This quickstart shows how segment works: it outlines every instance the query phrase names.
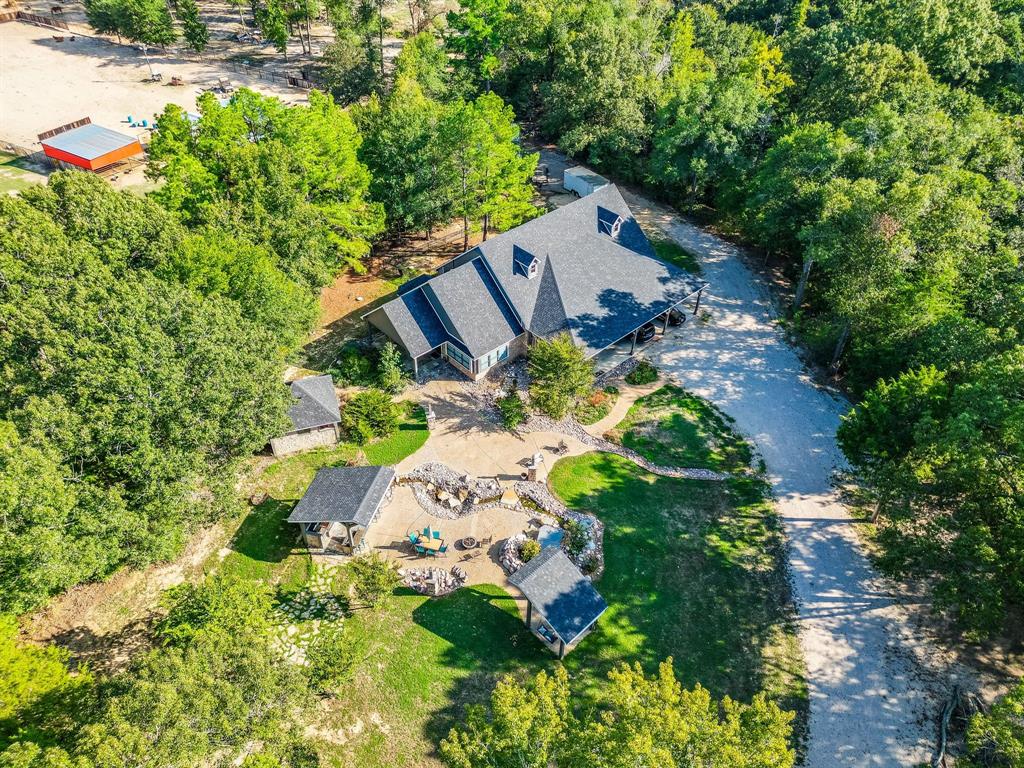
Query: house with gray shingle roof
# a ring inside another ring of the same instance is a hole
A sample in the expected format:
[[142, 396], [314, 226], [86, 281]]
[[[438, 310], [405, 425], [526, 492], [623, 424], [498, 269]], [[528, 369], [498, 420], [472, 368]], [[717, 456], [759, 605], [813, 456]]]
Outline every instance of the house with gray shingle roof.
[[287, 433], [271, 440], [271, 448], [274, 455], [279, 456], [311, 448], [335, 445], [340, 437], [340, 410], [338, 397], [331, 376], [322, 375], [295, 380], [287, 385], [294, 400], [287, 413], [293, 427]]
[[442, 266], [435, 276], [405, 284], [397, 297], [363, 316], [370, 324], [404, 349], [418, 369], [419, 360], [436, 353], [475, 380], [496, 366], [524, 354], [534, 340], [566, 332], [590, 358], [657, 319], [667, 323], [670, 312], [689, 299], [698, 298], [706, 284], [680, 268], [659, 259], [616, 187], [610, 184], [574, 202], [481, 243]]
[[319, 469], [308, 489], [289, 515], [288, 522], [300, 525], [305, 542], [310, 549], [320, 552], [350, 554], [358, 550], [384, 502], [390, 497], [392, 485], [396, 475], [394, 468], [383, 466], [370, 466], [352, 467], [345, 466]]
[[563, 658], [592, 628], [607, 608], [607, 603], [594, 587], [589, 578], [583, 574], [560, 547], [547, 547], [508, 578], [509, 582], [520, 590], [527, 601], [526, 624], [559, 658]]

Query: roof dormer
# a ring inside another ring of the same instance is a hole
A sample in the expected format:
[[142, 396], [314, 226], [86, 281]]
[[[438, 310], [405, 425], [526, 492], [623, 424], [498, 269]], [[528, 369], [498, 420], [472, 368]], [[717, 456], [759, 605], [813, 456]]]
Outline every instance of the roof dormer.
[[600, 206], [597, 206], [597, 226], [600, 233], [614, 238], [618, 236], [623, 222], [623, 217], [615, 212]]
[[525, 276], [529, 279], [533, 278], [537, 275], [539, 267], [539, 262], [538, 258], [524, 249], [517, 245], [513, 245], [513, 272]]

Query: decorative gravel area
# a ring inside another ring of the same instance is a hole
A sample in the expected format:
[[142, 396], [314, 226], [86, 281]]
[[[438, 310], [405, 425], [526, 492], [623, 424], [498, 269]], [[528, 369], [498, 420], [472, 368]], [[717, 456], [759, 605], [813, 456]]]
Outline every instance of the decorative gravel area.
[[640, 354], [627, 359], [608, 370], [595, 377], [595, 386], [600, 387], [611, 381], [618, 379], [622, 379], [634, 370], [644, 358]]
[[[501, 485], [495, 479], [474, 479], [440, 462], [428, 462], [416, 467], [408, 473], [398, 478], [399, 483], [410, 485], [417, 501], [424, 510], [435, 516], [445, 519], [456, 519], [497, 505], [502, 493]], [[458, 503], [453, 506], [448, 499], [442, 500], [437, 497], [438, 491], [442, 491]]]
[[728, 479], [729, 475], [701, 468], [684, 468], [663, 466], [655, 464], [633, 450], [591, 434], [572, 418], [567, 418], [557, 421], [543, 415], [533, 414], [519, 429], [524, 432], [535, 432], [540, 431], [557, 432], [568, 435], [597, 450], [618, 455], [631, 461], [647, 471], [660, 476], [676, 478], [715, 481], [722, 481]]

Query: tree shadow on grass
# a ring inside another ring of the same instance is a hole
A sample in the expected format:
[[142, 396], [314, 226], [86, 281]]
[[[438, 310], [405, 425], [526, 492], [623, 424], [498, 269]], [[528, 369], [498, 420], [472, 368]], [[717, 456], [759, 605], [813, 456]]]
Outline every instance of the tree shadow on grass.
[[298, 539], [294, 525], [287, 523], [287, 517], [295, 503], [269, 498], [250, 510], [231, 540], [229, 547], [232, 551], [224, 560], [225, 569], [234, 570], [251, 578], [267, 578], [271, 570], [285, 560], [296, 548]]
[[448, 596], [424, 602], [413, 611], [413, 621], [449, 643], [438, 662], [446, 667], [464, 671], [445, 693], [446, 704], [430, 714], [424, 725], [425, 737], [433, 744], [438, 744], [454, 725], [462, 721], [467, 706], [487, 702], [497, 680], [508, 673], [521, 678], [534, 673], [553, 660], [520, 619], [514, 598], [502, 590], [491, 585], [463, 588]]

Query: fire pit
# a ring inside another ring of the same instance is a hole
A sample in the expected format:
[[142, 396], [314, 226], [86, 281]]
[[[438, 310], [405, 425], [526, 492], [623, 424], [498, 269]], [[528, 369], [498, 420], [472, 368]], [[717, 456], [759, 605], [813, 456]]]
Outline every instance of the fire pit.
[[465, 549], [470, 549], [475, 548], [478, 544], [477, 540], [471, 536], [466, 536], [461, 541], [462, 547]]

